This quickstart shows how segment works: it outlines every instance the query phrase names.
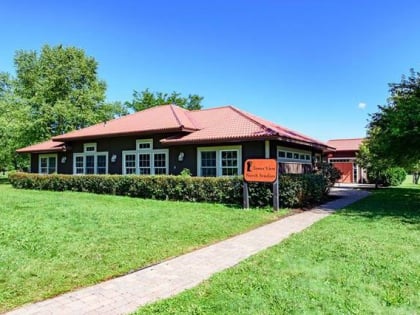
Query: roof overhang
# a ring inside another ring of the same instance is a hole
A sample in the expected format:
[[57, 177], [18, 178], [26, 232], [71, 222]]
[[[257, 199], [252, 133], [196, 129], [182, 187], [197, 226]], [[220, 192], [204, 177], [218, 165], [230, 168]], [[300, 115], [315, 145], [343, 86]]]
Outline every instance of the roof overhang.
[[74, 136], [68, 135], [56, 136], [51, 139], [54, 141], [68, 141], [89, 140], [96, 139], [109, 138], [127, 136], [144, 135], [148, 135], [160, 133], [188, 132], [189, 133], [195, 131], [191, 129], [182, 127], [175, 128], [157, 129], [152, 130], [142, 131], [120, 132], [101, 134], [96, 134], [81, 136]]

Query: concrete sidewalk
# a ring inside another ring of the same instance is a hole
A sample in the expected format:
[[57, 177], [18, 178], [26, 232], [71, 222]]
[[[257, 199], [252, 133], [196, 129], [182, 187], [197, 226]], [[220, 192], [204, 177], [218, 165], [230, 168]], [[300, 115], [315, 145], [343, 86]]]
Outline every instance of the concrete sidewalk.
[[218, 243], [175, 258], [124, 276], [40, 302], [27, 305], [6, 314], [12, 315], [23, 314], [27, 315], [34, 314], [126, 314], [134, 311], [141, 306], [174, 295], [197, 285], [215, 273], [236, 265], [241, 261], [262, 250], [275, 245], [294, 233], [300, 232], [314, 223], [331, 214], [335, 210], [346, 206], [369, 195], [367, 191], [334, 188], [331, 194], [343, 197], [325, 204], [317, 208], [288, 217]]

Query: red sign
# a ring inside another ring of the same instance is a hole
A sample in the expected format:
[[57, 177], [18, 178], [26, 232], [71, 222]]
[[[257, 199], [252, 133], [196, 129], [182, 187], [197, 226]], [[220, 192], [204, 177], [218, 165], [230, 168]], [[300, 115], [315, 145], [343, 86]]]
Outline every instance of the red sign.
[[244, 170], [244, 180], [248, 182], [263, 182], [272, 183], [276, 181], [278, 172], [277, 169], [277, 161], [274, 159], [249, 159], [245, 161]]

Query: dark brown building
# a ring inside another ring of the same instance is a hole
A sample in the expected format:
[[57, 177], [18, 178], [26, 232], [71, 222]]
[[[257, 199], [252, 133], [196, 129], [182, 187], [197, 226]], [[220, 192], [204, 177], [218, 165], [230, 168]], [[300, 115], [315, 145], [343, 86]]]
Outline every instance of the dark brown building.
[[189, 169], [194, 176], [224, 176], [241, 175], [244, 161], [250, 158], [273, 158], [278, 161], [280, 172], [289, 173], [301, 173], [310, 171], [314, 162], [320, 160], [323, 150], [330, 149], [328, 145], [306, 136], [230, 106], [194, 111], [189, 111], [174, 105], [162, 105], [129, 115], [55, 137], [48, 141], [17, 150], [20, 153], [28, 153], [32, 156], [30, 172], [44, 174], [54, 173], [67, 174], [152, 174], [179, 174], [184, 168]]

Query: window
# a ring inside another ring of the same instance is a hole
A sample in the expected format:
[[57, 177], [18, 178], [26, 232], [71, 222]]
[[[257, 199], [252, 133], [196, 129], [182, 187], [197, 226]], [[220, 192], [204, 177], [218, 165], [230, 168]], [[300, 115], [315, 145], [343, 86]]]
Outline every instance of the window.
[[57, 171], [57, 154], [40, 154], [39, 157], [39, 173], [42, 174], [49, 174], [56, 173]]
[[96, 152], [96, 143], [87, 143], [85, 144], [84, 145], [84, 152]]
[[84, 153], [75, 153], [73, 163], [73, 173], [81, 175], [82, 174], [107, 174], [108, 164], [108, 152], [97, 152], [97, 147], [96, 143], [85, 143], [84, 146]]
[[311, 164], [311, 155], [309, 151], [302, 150], [298, 149], [294, 149], [282, 147], [279, 146], [277, 149], [277, 156], [278, 162], [286, 163], [290, 162], [291, 163], [296, 163]]
[[153, 139], [142, 139], [136, 141], [136, 151], [123, 151], [123, 174], [155, 175], [159, 175], [168, 174], [168, 149], [153, 149]]
[[197, 154], [198, 172], [198, 176], [210, 177], [223, 176], [233, 176], [241, 174], [242, 161], [241, 154], [241, 146], [229, 146], [227, 147], [206, 147], [198, 148]]

